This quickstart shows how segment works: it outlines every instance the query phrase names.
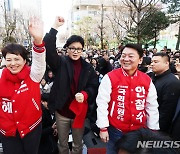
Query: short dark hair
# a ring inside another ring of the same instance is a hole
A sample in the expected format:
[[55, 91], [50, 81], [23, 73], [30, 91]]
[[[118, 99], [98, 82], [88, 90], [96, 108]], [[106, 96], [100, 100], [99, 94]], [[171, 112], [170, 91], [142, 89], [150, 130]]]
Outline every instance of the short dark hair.
[[168, 62], [170, 63], [170, 56], [166, 53], [162, 52], [158, 52], [152, 55], [154, 56], [152, 57], [156, 56], [165, 57]]
[[84, 49], [84, 39], [80, 36], [76, 35], [72, 35], [72, 36], [68, 38], [64, 46], [62, 47], [65, 48], [69, 47], [69, 45], [75, 42], [77, 42], [81, 43], [81, 44]]
[[25, 47], [19, 44], [15, 43], [11, 43], [7, 45], [1, 50], [1, 51], [4, 58], [6, 57], [7, 53], [18, 55], [20, 55], [24, 60], [29, 61], [28, 56], [29, 52], [25, 49]]
[[122, 52], [124, 49], [124, 48], [128, 47], [126, 48], [131, 48], [136, 50], [140, 58], [144, 57], [143, 56], [143, 52], [142, 45], [138, 44], [134, 44], [130, 43], [131, 44], [127, 44], [123, 47]]
[[141, 128], [141, 129], [133, 131], [130, 132], [125, 134], [117, 141], [115, 146], [117, 151], [117, 152], [122, 149], [130, 153], [139, 154], [150, 154], [148, 153], [154, 154], [169, 153], [174, 154], [178, 153], [178, 150], [175, 148], [167, 147], [169, 148], [147, 148], [137, 147], [138, 141], [173, 141], [170, 137], [163, 133], [158, 131], [156, 132], [153, 131], [147, 128]]

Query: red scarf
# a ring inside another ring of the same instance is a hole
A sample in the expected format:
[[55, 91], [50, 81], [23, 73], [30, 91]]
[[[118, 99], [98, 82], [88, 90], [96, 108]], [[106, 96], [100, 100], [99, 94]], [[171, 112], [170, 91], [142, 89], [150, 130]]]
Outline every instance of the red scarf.
[[21, 71], [17, 74], [13, 74], [6, 68], [3, 69], [2, 75], [0, 79], [0, 89], [1, 87], [0, 93], [0, 97], [11, 98], [13, 95], [17, 86], [20, 86], [21, 81], [27, 78], [30, 72], [30, 67], [27, 65], [25, 65]]
[[86, 92], [85, 91], [81, 91], [81, 92], [84, 96], [84, 102], [82, 103], [77, 102], [75, 99], [72, 101], [69, 108], [71, 109], [69, 110], [72, 110], [75, 114], [76, 115], [74, 121], [72, 125], [72, 128], [82, 128], [84, 127], [85, 117], [86, 119], [86, 114], [88, 109], [88, 105], [87, 100], [88, 96]]

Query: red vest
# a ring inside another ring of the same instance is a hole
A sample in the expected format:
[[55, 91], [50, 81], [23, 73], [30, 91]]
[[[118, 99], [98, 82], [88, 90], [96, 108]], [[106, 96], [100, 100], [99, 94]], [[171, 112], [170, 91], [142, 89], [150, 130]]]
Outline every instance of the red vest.
[[12, 97], [13, 98], [0, 98], [0, 131], [3, 135], [8, 136], [14, 136], [16, 135], [16, 131], [17, 129], [21, 137], [22, 138], [31, 131], [40, 123], [42, 118], [41, 117], [42, 114], [40, 100], [40, 92], [39, 83], [32, 81], [30, 77], [29, 76], [19, 84], [15, 85], [15, 91]]
[[112, 70], [114, 71], [108, 73], [108, 75], [111, 81], [112, 87], [111, 100], [109, 104], [109, 108], [108, 109], [109, 113], [108, 117], [111, 125], [118, 129], [122, 130], [124, 132], [130, 132], [128, 131], [136, 130], [141, 127], [146, 127], [146, 113], [145, 109], [146, 105], [146, 99], [148, 92], [151, 80], [147, 75], [137, 70], [133, 76], [129, 76], [123, 69], [118, 69], [116, 70]]

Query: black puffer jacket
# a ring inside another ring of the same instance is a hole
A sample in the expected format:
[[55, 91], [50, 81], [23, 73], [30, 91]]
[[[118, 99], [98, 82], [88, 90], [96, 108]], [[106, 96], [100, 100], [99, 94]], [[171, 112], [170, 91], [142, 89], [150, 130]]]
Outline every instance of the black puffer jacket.
[[169, 69], [162, 74], [157, 76], [153, 76], [153, 82], [156, 88], [158, 97], [159, 109], [159, 114], [160, 130], [165, 132], [169, 132], [169, 128], [170, 130], [172, 120], [175, 113], [176, 108], [180, 94], [180, 81], [173, 75]]

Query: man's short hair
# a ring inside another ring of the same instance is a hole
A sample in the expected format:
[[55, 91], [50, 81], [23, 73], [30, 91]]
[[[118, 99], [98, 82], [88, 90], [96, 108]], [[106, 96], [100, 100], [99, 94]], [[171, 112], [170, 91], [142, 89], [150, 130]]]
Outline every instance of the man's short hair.
[[84, 39], [80, 36], [76, 35], [72, 35], [72, 36], [68, 38], [64, 46], [62, 47], [65, 48], [69, 47], [69, 45], [75, 42], [77, 42], [81, 43], [81, 44], [84, 49]]
[[170, 63], [170, 58], [168, 54], [163, 52], [158, 52], [152, 55], [154, 56], [152, 57], [156, 56], [165, 57], [168, 62]]
[[131, 48], [136, 50], [140, 58], [144, 57], [143, 56], [143, 52], [142, 45], [138, 44], [134, 44], [130, 43], [131, 44], [127, 44], [123, 47], [122, 52], [124, 49], [124, 48], [128, 47], [126, 48]]
[[171, 141], [173, 142], [171, 138], [165, 134], [161, 132], [155, 131], [153, 131], [147, 128], [141, 128], [141, 129], [133, 131], [130, 132], [125, 134], [117, 141], [115, 145], [117, 152], [120, 150], [124, 150], [128, 152], [128, 153], [139, 154], [157, 154], [168, 153], [175, 154], [179, 152], [178, 149], [169, 147], [167, 148], [149, 148], [143, 147], [145, 148], [139, 147], [137, 147], [139, 141], [143, 142], [144, 141], [158, 142], [162, 141]]

